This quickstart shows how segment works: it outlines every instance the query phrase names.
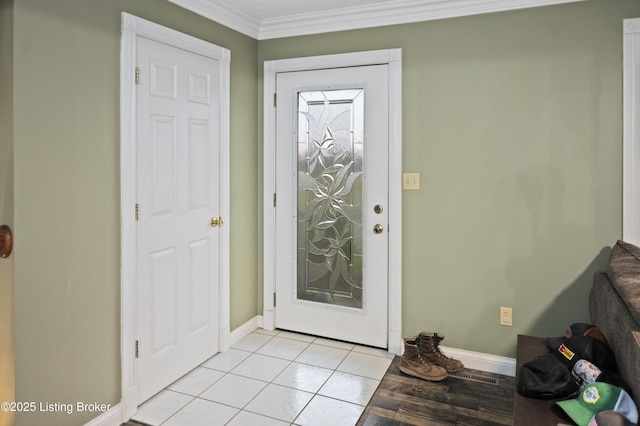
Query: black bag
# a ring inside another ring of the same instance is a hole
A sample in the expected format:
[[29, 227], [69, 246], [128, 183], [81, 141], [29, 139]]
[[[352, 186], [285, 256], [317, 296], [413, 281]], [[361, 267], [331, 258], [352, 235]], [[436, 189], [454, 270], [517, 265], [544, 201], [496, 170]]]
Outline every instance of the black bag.
[[552, 399], [563, 398], [575, 394], [579, 391], [579, 386], [566, 365], [556, 358], [551, 352], [540, 356], [522, 365], [518, 375], [517, 392], [526, 397], [540, 399]]
[[614, 354], [608, 346], [598, 339], [588, 336], [574, 336], [570, 338], [563, 337], [555, 338], [547, 338], [547, 344], [557, 358], [562, 362], [570, 369], [572, 368], [579, 359], [584, 359], [589, 361], [602, 370], [617, 371], [617, 365]]

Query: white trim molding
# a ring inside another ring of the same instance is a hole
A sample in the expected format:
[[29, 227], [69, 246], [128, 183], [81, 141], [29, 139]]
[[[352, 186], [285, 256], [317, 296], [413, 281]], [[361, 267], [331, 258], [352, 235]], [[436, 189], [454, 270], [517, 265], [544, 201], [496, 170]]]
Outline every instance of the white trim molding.
[[193, 12], [199, 15], [228, 27], [258, 40], [261, 20], [249, 15], [227, 2], [216, 0], [169, 0], [170, 2]]
[[225, 0], [168, 0], [171, 2], [221, 24], [259, 40], [329, 32], [418, 22], [512, 10], [576, 2], [586, 0], [401, 0], [392, 0], [365, 5], [328, 10], [326, 11], [260, 19], [250, 15], [234, 6], [232, 1]]
[[[225, 220], [230, 217], [229, 174], [230, 144], [230, 50], [221, 47], [123, 12], [122, 12], [120, 117], [121, 123], [121, 156], [120, 160], [121, 176], [121, 374], [121, 402], [116, 409], [123, 414], [121, 420], [125, 421], [135, 414], [139, 401], [135, 357], [136, 321], [135, 309], [136, 305], [136, 236], [134, 215], [136, 199], [135, 185], [136, 179], [136, 93], [134, 80], [136, 64], [137, 37], [140, 36], [216, 60], [220, 63], [220, 178], [220, 214]], [[230, 226], [222, 226], [220, 230], [220, 268], [219, 345], [220, 352], [227, 350], [230, 345], [230, 275], [229, 268]]]
[[276, 73], [379, 64], [389, 64], [389, 203], [395, 207], [389, 210], [389, 238], [388, 351], [400, 355], [402, 348], [402, 219], [402, 99], [402, 53], [401, 49], [389, 49], [372, 51], [269, 61], [264, 62], [264, 136], [263, 159], [264, 163], [263, 210], [264, 236], [263, 279], [264, 285], [263, 328], [271, 330], [275, 327], [275, 311], [273, 298], [275, 292], [276, 236], [275, 227], [276, 219], [273, 204], [273, 197], [276, 192], [276, 110], [273, 105], [273, 95], [276, 91]]
[[235, 328], [230, 334], [230, 347], [236, 344], [257, 329], [262, 328], [262, 318], [259, 314], [241, 325]]
[[483, 371], [498, 374], [514, 377], [516, 376], [516, 359], [471, 351], [440, 346], [441, 349], [446, 355], [459, 360], [464, 364], [465, 368]]
[[623, 155], [623, 225], [622, 236], [623, 240], [636, 245], [640, 245], [640, 113], [640, 18], [624, 20], [623, 31]]
[[392, 1], [310, 14], [267, 19], [261, 22], [259, 34], [259, 39], [269, 39], [312, 34], [412, 23], [504, 11], [585, 0], [410, 0], [408, 1]]
[[122, 404], [118, 404], [109, 408], [108, 412], [107, 411], [95, 418], [85, 424], [85, 426], [121, 426], [123, 422], [123, 409]]

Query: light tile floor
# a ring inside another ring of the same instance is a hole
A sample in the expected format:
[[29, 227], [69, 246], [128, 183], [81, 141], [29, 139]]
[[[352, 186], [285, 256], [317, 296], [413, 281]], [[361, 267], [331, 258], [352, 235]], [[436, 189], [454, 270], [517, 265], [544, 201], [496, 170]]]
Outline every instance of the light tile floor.
[[239, 425], [259, 426], [264, 425], [339, 425], [344, 426], [355, 425], [378, 386], [394, 356], [383, 350], [283, 331], [270, 331], [258, 329], [243, 339], [226, 352], [217, 354], [143, 404], [132, 420], [154, 426]]

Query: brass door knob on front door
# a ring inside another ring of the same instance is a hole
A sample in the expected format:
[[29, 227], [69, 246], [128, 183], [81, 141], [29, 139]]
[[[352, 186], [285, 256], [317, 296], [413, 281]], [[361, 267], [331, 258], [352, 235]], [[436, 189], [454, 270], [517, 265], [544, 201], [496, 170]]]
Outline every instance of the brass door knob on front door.
[[211, 220], [211, 227], [215, 227], [222, 226], [223, 224], [223, 219], [220, 217], [213, 217]]
[[373, 229], [374, 233], [379, 234], [383, 232], [383, 226], [380, 224], [376, 224]]

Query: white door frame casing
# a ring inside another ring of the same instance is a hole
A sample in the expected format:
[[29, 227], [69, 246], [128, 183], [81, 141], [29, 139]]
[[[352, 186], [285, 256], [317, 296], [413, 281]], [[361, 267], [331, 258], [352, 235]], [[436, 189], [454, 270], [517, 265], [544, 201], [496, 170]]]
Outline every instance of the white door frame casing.
[[263, 227], [264, 231], [263, 282], [264, 297], [263, 312], [263, 328], [274, 329], [276, 311], [274, 307], [276, 250], [276, 243], [274, 198], [276, 193], [276, 109], [274, 105], [274, 95], [276, 91], [276, 73], [384, 64], [388, 64], [389, 70], [389, 205], [394, 207], [389, 209], [389, 249], [388, 339], [388, 351], [400, 355], [402, 348], [401, 311], [402, 233], [402, 109], [401, 97], [402, 93], [401, 66], [402, 54], [401, 49], [382, 50], [268, 61], [264, 62], [264, 146], [263, 157], [264, 175], [263, 198]]
[[129, 14], [122, 12], [120, 117], [121, 123], [121, 157], [120, 162], [121, 176], [121, 384], [123, 417], [127, 421], [137, 410], [138, 403], [137, 380], [135, 360], [136, 320], [135, 310], [136, 302], [136, 234], [135, 230], [136, 178], [136, 95], [135, 91], [136, 49], [136, 38], [140, 36], [213, 59], [220, 63], [220, 215], [225, 219], [225, 226], [220, 228], [220, 266], [219, 347], [221, 352], [229, 348], [230, 334], [229, 239], [229, 183], [230, 137], [229, 124], [230, 88], [230, 54], [229, 50]]
[[640, 246], [640, 108], [640, 49], [640, 18], [624, 20], [623, 27], [623, 123], [623, 222], [622, 239], [630, 243]]

